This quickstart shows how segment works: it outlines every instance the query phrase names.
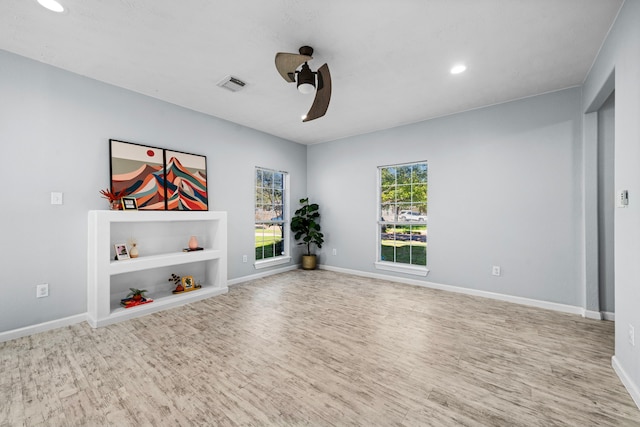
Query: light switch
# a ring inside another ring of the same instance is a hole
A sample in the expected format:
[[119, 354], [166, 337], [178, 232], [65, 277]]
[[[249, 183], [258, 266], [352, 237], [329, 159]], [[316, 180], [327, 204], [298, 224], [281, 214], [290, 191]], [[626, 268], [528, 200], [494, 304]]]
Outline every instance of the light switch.
[[63, 193], [61, 192], [51, 192], [51, 204], [54, 205], [62, 205], [63, 203]]
[[616, 206], [620, 208], [625, 207], [627, 207], [629, 203], [628, 195], [628, 191], [626, 190], [618, 190], [617, 194], [616, 195]]

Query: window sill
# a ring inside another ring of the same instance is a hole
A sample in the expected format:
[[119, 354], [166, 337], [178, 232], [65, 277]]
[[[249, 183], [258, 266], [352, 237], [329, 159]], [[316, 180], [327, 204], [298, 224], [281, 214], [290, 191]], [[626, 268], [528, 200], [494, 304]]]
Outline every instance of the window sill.
[[374, 263], [376, 269], [390, 271], [394, 272], [426, 277], [429, 271], [425, 266], [416, 266], [405, 264], [401, 264], [386, 262], [379, 261]]
[[279, 257], [273, 258], [266, 260], [262, 260], [254, 262], [254, 269], [261, 269], [275, 266], [289, 263], [291, 260], [291, 256], [283, 256]]

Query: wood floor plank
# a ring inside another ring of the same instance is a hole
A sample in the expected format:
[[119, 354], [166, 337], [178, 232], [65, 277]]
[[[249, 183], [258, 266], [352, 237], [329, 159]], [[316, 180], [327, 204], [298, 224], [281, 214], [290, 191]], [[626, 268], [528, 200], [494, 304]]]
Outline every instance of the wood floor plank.
[[297, 270], [233, 286], [227, 294], [98, 329], [81, 324], [0, 343], [0, 426], [193, 426], [344, 426], [640, 426], [640, 412], [610, 366], [614, 347], [612, 323], [481, 298], [326, 271]]

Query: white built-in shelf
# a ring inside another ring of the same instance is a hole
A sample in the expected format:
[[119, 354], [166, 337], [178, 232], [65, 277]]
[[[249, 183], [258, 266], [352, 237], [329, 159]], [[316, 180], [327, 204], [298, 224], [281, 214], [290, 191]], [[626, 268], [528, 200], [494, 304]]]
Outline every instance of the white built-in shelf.
[[111, 261], [109, 271], [111, 275], [156, 268], [166, 266], [178, 265], [187, 263], [211, 260], [221, 258], [223, 251], [215, 249], [207, 249], [200, 251], [168, 253], [164, 254], [154, 255], [119, 261]]
[[[143, 211], [89, 211], [88, 265], [88, 321], [92, 327], [104, 326], [116, 322], [222, 294], [227, 292], [227, 212]], [[168, 281], [166, 273], [168, 266], [177, 271], [196, 272], [193, 278], [203, 286], [197, 290], [176, 294], [171, 293], [174, 285]], [[149, 289], [147, 295], [154, 302], [126, 309], [119, 306], [119, 300], [126, 297], [129, 287]], [[135, 238], [141, 255], [135, 259], [114, 260], [114, 244], [127, 243], [130, 238]], [[191, 235], [195, 235], [204, 250], [188, 252], [182, 251]]]

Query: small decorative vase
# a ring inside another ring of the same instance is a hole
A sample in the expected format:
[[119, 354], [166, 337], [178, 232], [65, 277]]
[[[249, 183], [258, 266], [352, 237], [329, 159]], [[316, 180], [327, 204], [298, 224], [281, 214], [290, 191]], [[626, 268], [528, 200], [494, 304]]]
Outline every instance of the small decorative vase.
[[194, 249], [198, 248], [198, 242], [196, 237], [195, 236], [191, 236], [189, 240], [189, 241], [188, 245], [190, 249]]
[[139, 252], [137, 246], [138, 245], [134, 243], [131, 248], [129, 252], [130, 256], [130, 258], [136, 258], [139, 256]]
[[121, 204], [120, 200], [115, 200], [110, 202], [110, 209], [113, 210], [120, 210], [121, 208]]

